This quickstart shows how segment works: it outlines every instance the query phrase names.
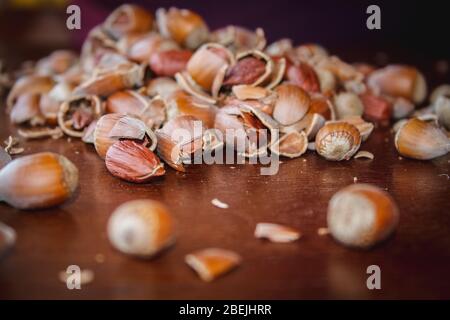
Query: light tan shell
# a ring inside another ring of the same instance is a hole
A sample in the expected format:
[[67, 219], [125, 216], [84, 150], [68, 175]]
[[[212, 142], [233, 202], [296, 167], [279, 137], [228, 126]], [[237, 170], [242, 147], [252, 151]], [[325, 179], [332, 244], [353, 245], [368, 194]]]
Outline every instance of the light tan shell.
[[109, 148], [112, 145], [120, 139], [133, 139], [142, 140], [147, 136], [150, 140], [151, 144], [148, 148], [152, 151], [156, 150], [157, 141], [157, 137], [154, 132], [150, 129], [140, 120], [131, 116], [122, 114], [112, 113], [102, 116], [98, 121], [94, 133], [94, 142], [95, 148], [99, 156], [104, 159]]
[[274, 143], [270, 145], [270, 150], [276, 154], [290, 158], [294, 158], [299, 157], [305, 153], [308, 147], [308, 140], [305, 132], [291, 131], [281, 136], [279, 140]]
[[345, 122], [353, 125], [357, 128], [360, 133], [362, 141], [366, 141], [369, 137], [372, 132], [373, 132], [374, 128], [375, 127], [373, 123], [367, 122], [359, 116], [350, 116], [342, 120], [331, 121], [325, 122], [328, 123], [340, 123]]
[[67, 135], [72, 137], [81, 138], [85, 135], [86, 130], [80, 131], [75, 130], [71, 128], [66, 122], [65, 116], [70, 109], [70, 104], [79, 102], [80, 100], [84, 100], [88, 101], [90, 105], [93, 110], [94, 118], [99, 118], [103, 113], [101, 101], [97, 96], [93, 95], [87, 95], [83, 96], [73, 97], [61, 104], [59, 111], [57, 116], [58, 124], [62, 131]]
[[336, 161], [349, 160], [358, 150], [361, 143], [361, 137], [357, 128], [353, 125], [346, 123], [329, 123], [320, 129], [316, 136], [316, 152], [328, 160]]
[[364, 106], [360, 98], [356, 94], [349, 92], [344, 92], [337, 94], [334, 98], [334, 104], [336, 112], [337, 119], [341, 120], [346, 118], [350, 116], [362, 116], [364, 111]]
[[216, 99], [215, 99], [199, 87], [187, 72], [183, 72], [181, 73], [176, 73], [175, 78], [180, 87], [188, 93], [203, 101], [207, 103], [214, 104], [216, 103]]
[[353, 184], [337, 192], [331, 199], [329, 203], [327, 216], [328, 228], [334, 238], [341, 243], [351, 247], [368, 248], [389, 237], [398, 225], [399, 217], [399, 211], [394, 201], [388, 194], [377, 187], [365, 184]]
[[301, 237], [301, 233], [297, 230], [291, 227], [278, 224], [270, 223], [258, 223], [255, 229], [254, 236], [261, 239], [267, 239], [273, 242], [278, 243], [287, 243], [292, 242], [297, 240]]
[[[186, 67], [187, 72], [197, 85], [207, 92], [211, 92], [214, 82], [217, 82], [216, 78], [221, 76], [223, 82], [223, 68], [226, 72], [227, 66], [235, 64], [235, 59], [231, 52], [226, 47], [213, 43], [209, 43], [202, 46], [193, 54]], [[227, 57], [226, 59], [212, 50], [220, 50]]]
[[118, 207], [111, 215], [109, 219], [107, 228], [108, 236], [110, 242], [114, 248], [123, 253], [140, 257], [147, 258], [152, 257], [166, 248], [172, 245], [175, 241], [175, 223], [167, 208], [162, 203], [152, 200], [134, 200], [125, 203]]
[[287, 126], [299, 121], [305, 116], [309, 109], [310, 105], [310, 98], [307, 92], [295, 85], [289, 84], [284, 84], [277, 87], [276, 90], [278, 97], [275, 103], [273, 114], [273, 118], [283, 125]]
[[229, 272], [240, 264], [242, 260], [239, 255], [232, 251], [216, 248], [208, 248], [188, 254], [185, 258], [185, 262], [193, 269], [194, 269], [202, 280], [209, 282], [224, 274]]
[[396, 97], [403, 97], [419, 105], [425, 99], [427, 92], [427, 85], [424, 76], [416, 68], [402, 65], [390, 65], [386, 67], [375, 71], [370, 74], [367, 80], [368, 86], [377, 94], [384, 94]]
[[395, 138], [395, 145], [398, 152], [403, 156], [410, 158], [421, 160], [430, 160], [446, 154], [450, 151], [450, 140], [441, 128], [438, 127], [435, 122], [428, 122], [414, 118], [409, 120], [404, 124], [401, 127], [397, 132]]

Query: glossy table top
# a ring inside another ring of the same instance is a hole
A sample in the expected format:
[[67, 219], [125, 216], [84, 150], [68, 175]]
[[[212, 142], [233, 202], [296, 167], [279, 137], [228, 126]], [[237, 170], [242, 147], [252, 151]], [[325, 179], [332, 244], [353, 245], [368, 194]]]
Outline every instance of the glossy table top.
[[[42, 151], [52, 151], [65, 155], [77, 165], [80, 171], [80, 185], [74, 197], [61, 207], [40, 211], [20, 211], [0, 203], [0, 220], [16, 229], [18, 237], [15, 248], [0, 261], [0, 298], [87, 299], [245, 299], [365, 298], [450, 298], [450, 283], [448, 273], [450, 266], [450, 155], [424, 162], [399, 158], [393, 144], [393, 136], [387, 128], [377, 128], [361, 149], [373, 152], [375, 160], [360, 159], [341, 162], [329, 162], [310, 151], [303, 157], [291, 160], [283, 159], [278, 175], [261, 177], [258, 165], [192, 165], [184, 175], [168, 168], [165, 176], [145, 185], [129, 184], [110, 175], [93, 147], [73, 139], [21, 141], [26, 154]], [[339, 245], [328, 236], [317, 236], [317, 229], [326, 226], [326, 211], [329, 198], [341, 188], [354, 182], [354, 176], [360, 182], [374, 184], [388, 191], [398, 203], [401, 215], [398, 230], [391, 239], [369, 251], [352, 250]], [[175, 246], [154, 260], [141, 260], [125, 256], [113, 250], [106, 237], [107, 220], [114, 208], [126, 201], [140, 198], [158, 199], [168, 206], [179, 223], [179, 236]], [[233, 250], [242, 255], [243, 263], [238, 269], [212, 283], [203, 283], [184, 262], [184, 256], [194, 250], [207, 247], [220, 247]], [[298, 228], [304, 235], [299, 241], [289, 244], [275, 244], [255, 239], [253, 233], [257, 222], [272, 222], [285, 224]], [[58, 277], [70, 264], [94, 271], [95, 279], [80, 290], [68, 290]], [[381, 269], [381, 290], [368, 290], [366, 268], [377, 264]], [[2, 109], [0, 117], [0, 136], [1, 142], [17, 130], [8, 124], [7, 118]], [[230, 205], [229, 209], [220, 209], [210, 203], [215, 197]]]

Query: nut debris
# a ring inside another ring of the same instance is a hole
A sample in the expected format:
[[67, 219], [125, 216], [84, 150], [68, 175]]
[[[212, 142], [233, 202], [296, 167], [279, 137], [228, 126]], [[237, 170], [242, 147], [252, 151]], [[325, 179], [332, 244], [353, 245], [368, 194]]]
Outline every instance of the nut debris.
[[330, 234], [330, 233], [329, 229], [325, 227], [320, 227], [322, 228], [317, 229], [317, 234], [320, 236], [324, 236]]
[[58, 127], [52, 129], [50, 128], [42, 128], [24, 129], [20, 129], [18, 130], [18, 134], [22, 137], [26, 139], [37, 139], [46, 138], [50, 137], [54, 139], [58, 139], [62, 137], [64, 135], [63, 134], [62, 130]]
[[202, 280], [209, 282], [229, 272], [240, 264], [242, 260], [238, 254], [232, 251], [218, 248], [208, 248], [186, 255], [185, 262], [193, 269], [194, 269]]
[[9, 155], [16, 155], [20, 154], [24, 152], [24, 148], [18, 147], [17, 146], [19, 143], [18, 139], [14, 137], [10, 136], [9, 136], [7, 140], [4, 141], [4, 142], [6, 146], [4, 149]]
[[215, 197], [212, 201], [211, 199], [211, 203], [215, 206], [222, 209], [228, 209], [229, 207], [229, 205], [223, 202], [216, 198]]
[[364, 158], [373, 160], [374, 159], [374, 155], [370, 152], [366, 151], [360, 151], [353, 157], [356, 159], [360, 158]]
[[[93, 282], [95, 276], [93, 271], [89, 269], [83, 269], [81, 270], [80, 279], [80, 283], [81, 285], [85, 285], [90, 283]], [[71, 275], [72, 274], [69, 274], [65, 271], [60, 271], [59, 274], [59, 280], [64, 283], [67, 283], [67, 281]]]
[[270, 240], [271, 242], [284, 243], [292, 242], [297, 240], [303, 235], [299, 231], [291, 227], [286, 226], [272, 223], [258, 223], [255, 230], [254, 234], [256, 238], [262, 238]]
[[97, 263], [101, 264], [105, 262], [105, 256], [103, 254], [99, 253], [97, 254], [96, 254], [94, 258]]

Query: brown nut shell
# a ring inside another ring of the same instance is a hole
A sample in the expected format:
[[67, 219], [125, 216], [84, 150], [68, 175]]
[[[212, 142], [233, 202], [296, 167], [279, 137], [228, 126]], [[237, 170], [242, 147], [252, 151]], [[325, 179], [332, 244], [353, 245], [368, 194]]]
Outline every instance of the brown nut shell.
[[194, 12], [186, 9], [180, 9], [172, 7], [167, 11], [164, 9], [158, 9], [156, 13], [159, 30], [163, 36], [174, 39], [178, 43], [190, 49], [195, 49], [205, 42], [206, 42], [209, 36], [209, 31], [205, 22], [201, 16]]
[[407, 121], [397, 132], [395, 138], [395, 145], [398, 152], [403, 156], [414, 159], [423, 160], [430, 160], [447, 154], [450, 150], [450, 138], [446, 135], [442, 129], [437, 126], [435, 122], [419, 120], [418, 118], [414, 118]]
[[156, 148], [157, 140], [156, 135], [140, 120], [131, 116], [115, 113], [102, 116], [98, 121], [94, 133], [94, 145], [99, 156], [104, 159], [109, 148], [111, 146], [120, 139], [127, 139], [144, 141], [145, 139], [149, 139], [148, 143], [151, 145], [148, 148], [152, 151]]
[[334, 161], [349, 160], [359, 149], [361, 142], [361, 138], [359, 130], [354, 125], [343, 122], [337, 122], [333, 123], [328, 123], [320, 129], [316, 136], [316, 152], [328, 160]]
[[10, 121], [15, 124], [21, 124], [27, 122], [34, 122], [36, 121], [43, 124], [44, 120], [40, 113], [39, 102], [40, 98], [39, 94], [30, 93], [30, 94], [26, 93], [19, 96], [12, 109], [10, 113]]
[[[74, 97], [61, 104], [57, 115], [58, 125], [65, 134], [72, 137], [81, 138], [85, 135], [86, 130], [90, 123], [101, 116], [102, 112], [102, 107], [100, 99], [96, 96], [90, 95]], [[67, 125], [69, 121], [71, 124]]]
[[58, 205], [62, 203], [72, 196], [78, 185], [78, 170], [74, 164], [65, 157], [57, 154], [46, 152], [24, 156], [8, 163], [0, 172], [0, 199], [12, 206], [19, 209], [39, 209], [46, 208]]
[[144, 199], [129, 201], [119, 206], [111, 215], [108, 222], [107, 230], [108, 238], [113, 247], [122, 253], [143, 258], [152, 258], [163, 250], [174, 244], [176, 237], [176, 230], [175, 222], [167, 207], [158, 201]]
[[14, 85], [11, 89], [8, 95], [7, 100], [7, 110], [11, 110], [11, 109], [18, 98], [20, 96], [23, 94], [40, 94], [48, 92], [54, 87], [54, 83], [53, 79], [49, 76], [32, 75], [28, 75], [20, 78], [16, 81]]
[[270, 146], [270, 150], [275, 153], [279, 155], [291, 158], [299, 157], [305, 153], [307, 149], [308, 145], [308, 139], [305, 132], [292, 131], [283, 135], [280, 139]]
[[419, 105], [425, 99], [427, 92], [427, 85], [424, 77], [416, 68], [402, 65], [391, 65], [375, 71], [370, 74], [367, 80], [368, 85], [375, 93], [398, 97], [402, 97], [411, 101]]
[[154, 18], [152, 14], [143, 8], [139, 6], [130, 4], [124, 4], [116, 9], [108, 16], [103, 25], [104, 30], [116, 39], [128, 34], [137, 33], [142, 33], [150, 31], [153, 28]]
[[89, 79], [85, 81], [75, 88], [73, 93], [75, 96], [84, 95], [88, 95], [107, 96], [117, 91], [134, 88], [132, 87], [142, 84], [144, 73], [144, 67], [134, 64], [125, 64], [111, 70], [109, 70], [95, 74]]
[[398, 224], [399, 216], [399, 212], [397, 206], [392, 198], [387, 193], [375, 186], [366, 184], [354, 184], [341, 190], [333, 196], [329, 203], [327, 216], [328, 228], [331, 233], [336, 240], [347, 246], [362, 248], [368, 248], [384, 240], [392, 234]]
[[208, 248], [188, 254], [185, 258], [185, 262], [198, 273], [199, 277], [204, 281], [209, 282], [229, 272], [240, 264], [242, 260], [239, 255], [232, 251], [216, 248]]
[[227, 67], [234, 62], [234, 58], [231, 52], [226, 48], [218, 44], [208, 43], [199, 48], [192, 56], [186, 67], [188, 73], [197, 85], [208, 92], [210, 92], [214, 82], [220, 70]]
[[278, 94], [278, 98], [275, 103], [273, 114], [273, 118], [283, 125], [290, 125], [300, 120], [305, 116], [309, 109], [310, 105], [310, 98], [308, 94], [302, 89], [296, 85], [288, 84], [282, 84], [276, 88], [276, 93]]
[[144, 183], [149, 181], [155, 177], [164, 175], [165, 171], [163, 166], [155, 154], [143, 145], [131, 140], [123, 140], [115, 143], [108, 149], [105, 159], [105, 163], [108, 170], [112, 175], [127, 181], [137, 183]]

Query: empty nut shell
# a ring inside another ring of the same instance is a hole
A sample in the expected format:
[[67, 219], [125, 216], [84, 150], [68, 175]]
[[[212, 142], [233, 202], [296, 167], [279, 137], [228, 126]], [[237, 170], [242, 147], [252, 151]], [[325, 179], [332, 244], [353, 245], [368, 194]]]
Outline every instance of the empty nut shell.
[[179, 9], [172, 7], [167, 11], [163, 8], [158, 9], [156, 13], [159, 30], [164, 37], [172, 38], [173, 39], [180, 44], [190, 49], [195, 49], [205, 42], [206, 42], [209, 36], [209, 31], [207, 26], [202, 17], [196, 13], [192, 11], [184, 9]]
[[305, 132], [291, 131], [282, 136], [280, 139], [270, 146], [270, 150], [276, 154], [287, 157], [291, 158], [295, 158], [300, 156], [306, 152], [308, 145], [308, 140]]
[[308, 94], [302, 89], [296, 85], [286, 84], [282, 84], [276, 88], [276, 93], [278, 94], [278, 98], [275, 104], [273, 114], [273, 118], [283, 125], [290, 125], [302, 119], [308, 111], [310, 106], [310, 98]]
[[234, 62], [234, 57], [228, 49], [218, 44], [205, 44], [194, 53], [188, 63], [186, 69], [190, 76], [200, 87], [208, 92], [210, 92], [217, 77], [221, 70], [225, 69], [226, 70], [228, 66]]
[[424, 76], [415, 68], [409, 66], [397, 65], [391, 65], [375, 71], [370, 74], [367, 80], [368, 87], [378, 94], [384, 94], [396, 97], [402, 97], [411, 101], [419, 105], [425, 99], [427, 92], [427, 85]]
[[62, 203], [72, 196], [78, 185], [78, 170], [72, 162], [63, 156], [48, 152], [44, 152], [22, 157], [10, 162], [0, 170], [0, 199], [12, 206], [19, 209], [37, 209], [46, 208], [58, 205]]
[[108, 170], [112, 175], [127, 181], [137, 183], [144, 183], [149, 181], [155, 177], [164, 175], [165, 171], [163, 166], [155, 154], [144, 146], [134, 141], [128, 140], [115, 142], [108, 150], [105, 159], [105, 163]]
[[351, 247], [368, 248], [387, 238], [395, 229], [398, 223], [399, 217], [399, 211], [394, 201], [388, 194], [377, 187], [366, 184], [354, 184], [341, 190], [333, 196], [329, 203], [327, 216], [328, 228], [335, 239], [343, 244]]
[[124, 203], [114, 211], [109, 219], [107, 230], [109, 240], [114, 248], [123, 253], [144, 258], [150, 258], [167, 248], [175, 242], [175, 222], [166, 206], [159, 202], [151, 200], [135, 200]]
[[140, 120], [131, 116], [115, 113], [102, 116], [98, 121], [94, 133], [94, 143], [97, 153], [101, 158], [105, 158], [107, 152], [110, 146], [112, 145], [120, 139], [139, 140], [148, 142], [149, 146], [148, 148], [152, 151], [156, 148], [157, 140], [156, 135]]
[[97, 96], [87, 95], [83, 96], [73, 97], [61, 104], [57, 116], [58, 124], [62, 131], [69, 136], [78, 138], [82, 138], [85, 134], [85, 132], [90, 123], [101, 116], [102, 112], [102, 107], [100, 99]]
[[135, 33], [142, 33], [150, 31], [153, 27], [154, 19], [151, 13], [140, 7], [136, 5], [124, 4], [116, 9], [109, 15], [105, 21], [103, 26], [104, 30], [116, 39], [128, 34]]
[[186, 263], [193, 269], [196, 271], [202, 280], [209, 282], [224, 274], [229, 272], [240, 264], [242, 259], [239, 255], [234, 252], [227, 250], [216, 248], [208, 248], [188, 254], [185, 258]]
[[134, 88], [132, 87], [142, 84], [144, 73], [144, 68], [138, 65], [129, 63], [127, 64], [123, 64], [116, 68], [95, 74], [89, 79], [80, 84], [74, 91], [74, 96], [85, 95], [107, 96], [117, 91]]
[[17, 124], [21, 124], [27, 122], [38, 124], [45, 122], [40, 112], [39, 103], [40, 98], [39, 94], [29, 93], [19, 96], [12, 109], [10, 115], [10, 119], [12, 123]]
[[349, 160], [359, 149], [361, 142], [361, 136], [359, 130], [353, 125], [343, 122], [337, 123], [328, 123], [320, 129], [316, 136], [316, 151], [322, 156], [328, 160], [336, 161]]
[[407, 121], [397, 132], [395, 138], [395, 145], [398, 152], [403, 156], [410, 158], [421, 160], [430, 160], [446, 154], [450, 151], [450, 140], [441, 128], [438, 127], [435, 122], [428, 122], [414, 118]]
[[18, 98], [20, 96], [23, 94], [40, 94], [48, 92], [53, 88], [54, 82], [52, 78], [48, 76], [32, 75], [28, 75], [20, 78], [16, 81], [9, 94], [7, 98], [7, 110], [11, 110], [11, 109]]
[[335, 108], [337, 117], [337, 119], [343, 119], [350, 116], [362, 116], [364, 111], [364, 106], [360, 98], [356, 94], [349, 92], [344, 92], [335, 96], [334, 101]]

